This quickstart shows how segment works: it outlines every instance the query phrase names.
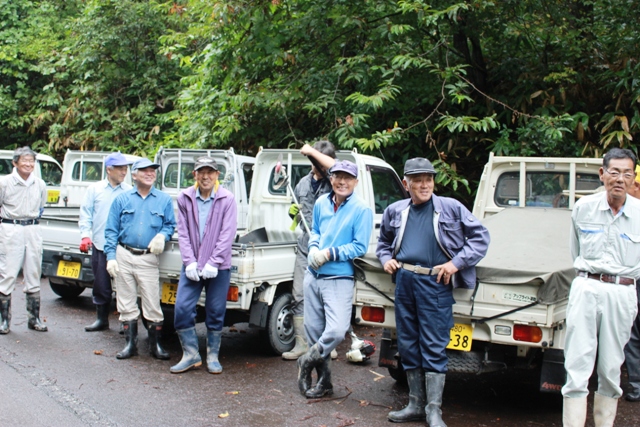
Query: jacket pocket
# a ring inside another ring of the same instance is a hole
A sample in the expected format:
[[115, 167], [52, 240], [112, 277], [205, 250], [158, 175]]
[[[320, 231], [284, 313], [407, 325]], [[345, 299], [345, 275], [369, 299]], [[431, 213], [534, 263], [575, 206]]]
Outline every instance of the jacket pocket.
[[161, 229], [163, 227], [164, 221], [164, 213], [162, 212], [155, 211], [151, 211], [151, 228], [152, 228], [157, 231]]
[[465, 240], [461, 221], [457, 221], [455, 222], [440, 222], [439, 227], [442, 234], [441, 242], [446, 246], [447, 244], [451, 250], [452, 249], [456, 253], [463, 247]]
[[123, 209], [121, 213], [121, 219], [120, 217], [121, 227], [122, 230], [125, 227], [132, 226], [133, 222], [133, 218], [135, 213], [135, 209]]
[[604, 245], [605, 237], [604, 224], [598, 223], [578, 223], [580, 254], [584, 259], [596, 259], [601, 255]]
[[633, 267], [637, 266], [640, 262], [640, 235], [636, 234], [625, 233], [620, 236], [622, 241], [622, 259], [623, 265], [629, 267]]

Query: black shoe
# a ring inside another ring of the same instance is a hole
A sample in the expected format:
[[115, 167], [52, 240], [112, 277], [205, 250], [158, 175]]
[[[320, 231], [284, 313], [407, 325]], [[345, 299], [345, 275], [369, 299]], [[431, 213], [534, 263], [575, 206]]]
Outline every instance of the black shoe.
[[137, 354], [137, 337], [138, 333], [137, 328], [137, 318], [136, 320], [123, 322], [124, 333], [126, 340], [126, 345], [124, 349], [116, 355], [116, 359], [125, 359], [133, 357]]
[[630, 393], [626, 393], [624, 397], [626, 398], [624, 399], [630, 402], [639, 402], [640, 400], [640, 390], [636, 389]]
[[109, 322], [108, 318], [109, 312], [109, 304], [104, 304], [100, 305], [96, 305], [97, 316], [96, 321], [92, 324], [85, 327], [85, 331], [89, 332], [98, 331], [109, 329]]

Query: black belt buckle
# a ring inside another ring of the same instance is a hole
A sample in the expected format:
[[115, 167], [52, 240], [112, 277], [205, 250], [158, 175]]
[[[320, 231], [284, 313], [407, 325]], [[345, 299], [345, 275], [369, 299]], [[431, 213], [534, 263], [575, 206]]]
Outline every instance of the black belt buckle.
[[21, 226], [31, 225], [35, 224], [35, 225], [39, 224], [39, 220], [37, 219], [22, 220], [12, 219], [7, 219], [3, 218], [2, 221], [4, 223], [10, 223], [16, 225], [23, 225]]

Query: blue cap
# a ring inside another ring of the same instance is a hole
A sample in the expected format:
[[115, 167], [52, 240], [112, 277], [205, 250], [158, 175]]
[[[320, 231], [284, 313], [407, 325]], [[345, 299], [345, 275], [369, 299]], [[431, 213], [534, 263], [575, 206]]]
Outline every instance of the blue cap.
[[106, 157], [105, 162], [105, 166], [127, 166], [132, 164], [133, 162], [126, 159], [126, 158], [123, 154], [119, 152], [115, 152], [115, 153], [110, 154]]
[[147, 158], [143, 158], [139, 160], [137, 160], [134, 164], [133, 162], [132, 170], [134, 171], [151, 167], [155, 169], [159, 168], [160, 166], [161, 165], [152, 162], [148, 159]]
[[436, 175], [436, 171], [430, 161], [424, 158], [416, 158], [408, 159], [405, 164], [404, 169], [404, 176], [410, 175], [419, 174], [423, 173]]
[[358, 171], [357, 167], [354, 163], [347, 160], [339, 160], [330, 168], [329, 172], [332, 174], [340, 171], [345, 172], [357, 178], [358, 176]]

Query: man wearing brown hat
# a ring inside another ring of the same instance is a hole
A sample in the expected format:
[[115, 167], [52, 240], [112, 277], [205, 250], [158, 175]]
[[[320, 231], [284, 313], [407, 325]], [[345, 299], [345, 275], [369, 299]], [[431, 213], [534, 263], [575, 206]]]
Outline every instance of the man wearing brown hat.
[[[355, 164], [346, 160], [336, 161], [329, 171], [331, 176], [332, 191], [318, 199], [314, 207], [312, 225], [309, 242], [308, 267], [304, 280], [304, 325], [308, 343], [312, 347], [298, 359], [298, 385], [300, 392], [308, 398], [318, 398], [333, 392], [331, 379], [330, 354], [344, 338], [350, 324], [354, 284], [354, 271], [352, 260], [356, 257], [363, 256], [367, 251], [373, 227], [373, 212], [354, 192], [357, 182], [358, 170]], [[311, 374], [314, 368], [318, 371], [317, 384], [311, 388]]]
[[219, 185], [220, 170], [214, 158], [204, 156], [196, 159], [193, 174], [197, 184], [182, 191], [178, 197], [178, 224], [179, 244], [183, 265], [178, 285], [174, 324], [183, 349], [183, 356], [179, 363], [170, 368], [170, 372], [179, 374], [202, 364], [195, 327], [196, 306], [204, 287], [206, 294], [205, 307], [206, 315], [205, 322], [207, 329], [207, 369], [209, 373], [218, 374], [222, 372], [222, 367], [219, 361], [219, 351], [221, 343], [223, 322], [226, 310], [226, 300], [230, 282], [231, 253], [237, 227], [237, 209], [235, 199], [232, 193]]
[[395, 299], [396, 322], [400, 360], [406, 372], [410, 391], [409, 405], [402, 410], [389, 412], [388, 419], [393, 422], [426, 421], [430, 427], [447, 427], [442, 418], [441, 404], [448, 360], [445, 349], [450, 340], [450, 330], [453, 326], [452, 306], [454, 302], [452, 291], [454, 287], [473, 289], [476, 282], [475, 266], [486, 254], [490, 238], [488, 231], [458, 200], [434, 195], [436, 170], [428, 160], [423, 158], [412, 158], [405, 163], [403, 183], [411, 197], [388, 206], [384, 211], [376, 254], [387, 273], [392, 274], [396, 284]]

